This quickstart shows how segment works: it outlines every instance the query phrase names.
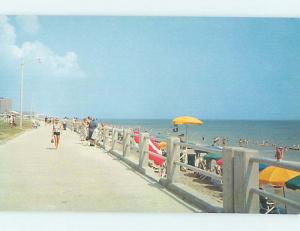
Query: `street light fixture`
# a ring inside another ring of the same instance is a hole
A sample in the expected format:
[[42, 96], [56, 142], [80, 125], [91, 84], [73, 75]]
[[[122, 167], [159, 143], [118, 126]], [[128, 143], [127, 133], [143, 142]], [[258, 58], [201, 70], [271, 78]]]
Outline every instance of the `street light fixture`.
[[[24, 70], [25, 62], [24, 58], [22, 58], [20, 66], [21, 72], [21, 78], [20, 82], [21, 80], [20, 87], [20, 127], [22, 130], [23, 126], [23, 86], [24, 74]], [[37, 60], [40, 65], [42, 62], [41, 58], [39, 57], [38, 56]]]

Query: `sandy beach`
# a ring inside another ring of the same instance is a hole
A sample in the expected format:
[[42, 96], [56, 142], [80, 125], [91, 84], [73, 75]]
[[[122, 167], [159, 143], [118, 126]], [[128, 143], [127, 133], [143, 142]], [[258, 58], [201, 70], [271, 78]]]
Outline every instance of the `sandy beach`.
[[[198, 195], [202, 195], [207, 201], [215, 206], [223, 207], [222, 190], [221, 185], [217, 186], [214, 185], [209, 178], [203, 179], [203, 180], [192, 171], [190, 170], [180, 171], [180, 182], [194, 190]], [[127, 157], [128, 159], [137, 164], [138, 162], [138, 155], [139, 155], [137, 151], [133, 149], [132, 148]], [[161, 177], [159, 172], [155, 172], [154, 169], [148, 166], [147, 170], [147, 174], [151, 175], [154, 179], [158, 181]], [[116, 149], [117, 150], [121, 153], [122, 148], [122, 144], [117, 144]]]

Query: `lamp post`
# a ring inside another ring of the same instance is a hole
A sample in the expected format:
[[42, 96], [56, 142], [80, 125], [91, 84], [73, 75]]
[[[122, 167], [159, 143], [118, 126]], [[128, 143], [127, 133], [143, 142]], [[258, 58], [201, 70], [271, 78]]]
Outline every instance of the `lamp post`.
[[[23, 126], [23, 89], [24, 73], [24, 68], [25, 62], [23, 57], [20, 65], [21, 72], [20, 89], [20, 127], [22, 130]], [[37, 58], [39, 64], [43, 63], [41, 62], [41, 58]]]
[[20, 127], [22, 130], [23, 122], [23, 87], [24, 71], [24, 59], [22, 59], [21, 66], [21, 77], [20, 92]]

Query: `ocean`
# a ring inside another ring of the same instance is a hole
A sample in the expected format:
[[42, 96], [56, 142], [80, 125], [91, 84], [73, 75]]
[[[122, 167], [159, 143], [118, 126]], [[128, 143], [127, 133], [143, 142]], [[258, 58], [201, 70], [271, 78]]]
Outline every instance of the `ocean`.
[[[212, 145], [214, 137], [227, 138], [229, 146], [239, 146], [239, 139], [248, 140], [246, 147], [259, 150], [259, 155], [264, 157], [273, 158], [275, 153], [274, 148], [271, 144], [284, 147], [291, 147], [294, 145], [300, 144], [300, 121], [278, 121], [232, 120], [204, 120], [204, 124], [200, 126], [187, 125], [188, 142], [197, 144]], [[171, 122], [171, 120], [165, 119], [114, 119], [106, 120], [104, 118], [103, 122], [122, 126], [126, 127], [137, 128], [143, 131], [147, 131], [152, 135], [161, 138], [171, 136], [176, 136], [180, 134], [186, 134], [186, 125], [180, 125], [178, 132], [173, 132], [174, 127]], [[300, 151], [288, 150], [284, 154], [284, 160], [296, 161], [300, 161]], [[258, 145], [264, 142], [270, 144], [266, 146]]]

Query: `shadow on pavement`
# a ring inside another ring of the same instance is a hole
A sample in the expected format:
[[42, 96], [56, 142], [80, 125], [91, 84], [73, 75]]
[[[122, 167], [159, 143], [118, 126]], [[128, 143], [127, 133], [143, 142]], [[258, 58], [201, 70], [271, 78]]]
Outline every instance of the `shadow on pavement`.
[[45, 149], [52, 150], [56, 150], [56, 148], [54, 147], [48, 147]]

